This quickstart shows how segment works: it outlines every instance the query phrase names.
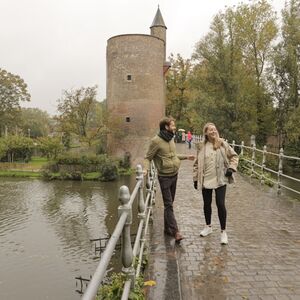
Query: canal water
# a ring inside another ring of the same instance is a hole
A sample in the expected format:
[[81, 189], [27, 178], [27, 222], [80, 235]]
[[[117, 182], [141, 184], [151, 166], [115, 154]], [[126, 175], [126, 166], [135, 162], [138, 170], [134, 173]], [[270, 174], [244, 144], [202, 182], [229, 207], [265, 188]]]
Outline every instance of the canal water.
[[[75, 278], [80, 276], [87, 278], [93, 274], [99, 261], [99, 257], [94, 248], [95, 246], [89, 239], [100, 238], [112, 233], [117, 220], [118, 194], [119, 187], [125, 183], [132, 191], [135, 184], [135, 176], [121, 177], [118, 181], [105, 183], [101, 182], [54, 181], [48, 182], [40, 180], [0, 179], [0, 299], [7, 300], [35, 300], [48, 299], [59, 300], [80, 299], [80, 294], [75, 290], [80, 289], [80, 283], [77, 287]], [[120, 254], [117, 250], [115, 256], [116, 260]], [[137, 224], [132, 225], [136, 228]]]

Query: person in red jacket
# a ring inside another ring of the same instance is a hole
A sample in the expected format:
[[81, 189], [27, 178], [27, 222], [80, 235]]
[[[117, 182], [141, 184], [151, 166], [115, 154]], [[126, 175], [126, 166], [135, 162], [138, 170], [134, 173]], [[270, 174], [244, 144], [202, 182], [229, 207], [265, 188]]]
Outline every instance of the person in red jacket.
[[191, 149], [191, 145], [193, 137], [192, 136], [191, 132], [189, 131], [188, 130], [187, 136], [187, 140], [189, 147], [189, 149]]

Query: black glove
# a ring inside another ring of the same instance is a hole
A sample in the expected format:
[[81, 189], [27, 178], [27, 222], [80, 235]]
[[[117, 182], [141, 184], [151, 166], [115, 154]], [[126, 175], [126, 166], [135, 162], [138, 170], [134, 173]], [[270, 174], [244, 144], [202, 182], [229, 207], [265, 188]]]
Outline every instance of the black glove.
[[194, 181], [194, 187], [197, 191], [198, 187], [198, 181]]
[[235, 172], [232, 168], [228, 168], [226, 171], [225, 176], [227, 177], [231, 177], [233, 173], [234, 172]]

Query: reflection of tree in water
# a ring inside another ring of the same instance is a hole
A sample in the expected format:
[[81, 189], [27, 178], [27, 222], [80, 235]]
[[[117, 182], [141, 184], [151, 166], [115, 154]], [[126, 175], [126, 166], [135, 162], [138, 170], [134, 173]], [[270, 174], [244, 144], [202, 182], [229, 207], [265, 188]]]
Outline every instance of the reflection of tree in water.
[[[120, 186], [124, 185], [128, 186], [131, 194], [136, 183], [135, 175], [131, 176], [121, 176], [118, 181], [109, 182], [105, 183], [105, 187], [103, 196], [108, 199], [107, 204], [107, 216], [105, 220], [106, 226], [110, 234], [112, 233], [118, 221], [118, 207], [120, 204], [118, 197]], [[136, 199], [133, 206], [133, 221], [132, 228], [131, 232], [133, 233], [134, 228], [136, 228], [137, 220], [136, 215], [137, 217], [137, 199]]]
[[[89, 239], [94, 238], [94, 234], [101, 232], [105, 234], [106, 230], [104, 223], [104, 221], [106, 214], [106, 202], [102, 195], [103, 187], [97, 182], [84, 182], [62, 181], [56, 181], [58, 182], [47, 183], [52, 185], [53, 189], [48, 199], [44, 204], [43, 210], [53, 226], [55, 231], [63, 245], [64, 250], [82, 259], [84, 253], [88, 256], [91, 254], [92, 246]], [[67, 258], [71, 258], [68, 254]]]
[[[107, 199], [107, 215], [105, 219], [106, 228], [108, 233], [112, 234], [118, 221], [118, 209], [120, 202], [118, 198], [120, 186], [124, 185], [128, 186], [130, 193], [132, 193], [136, 183], [135, 173], [131, 176], [121, 176], [117, 181], [109, 182], [105, 183], [105, 187], [103, 196]], [[116, 272], [121, 271], [121, 259], [120, 257], [121, 251], [117, 250], [112, 258], [111, 265], [113, 269], [111, 270]], [[137, 198], [133, 205], [133, 218], [131, 228], [131, 234], [135, 234], [137, 230], [139, 219], [137, 219]], [[133, 243], [133, 237], [132, 240]]]
[[[115, 226], [118, 220], [118, 213], [117, 209], [119, 205], [118, 196], [119, 187], [124, 184], [130, 186], [132, 179], [127, 176], [117, 181], [111, 182], [94, 182], [60, 181], [52, 182], [53, 190], [44, 206], [44, 211], [54, 228], [60, 240], [63, 244], [64, 250], [81, 259], [94, 254], [93, 244], [89, 241], [92, 239], [103, 237], [108, 233], [112, 233]], [[72, 258], [67, 255], [70, 260]]]
[[0, 236], [4, 235], [7, 233], [18, 230], [24, 228], [24, 224], [26, 220], [30, 218], [30, 214], [28, 205], [27, 201], [34, 189], [35, 191], [34, 184], [25, 180], [10, 180], [6, 179], [5, 181], [3, 180], [0, 185]]

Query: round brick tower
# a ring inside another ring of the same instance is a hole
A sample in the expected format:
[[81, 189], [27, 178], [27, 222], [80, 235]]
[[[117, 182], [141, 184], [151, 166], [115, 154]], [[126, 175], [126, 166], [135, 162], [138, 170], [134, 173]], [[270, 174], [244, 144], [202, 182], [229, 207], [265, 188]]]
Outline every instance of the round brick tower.
[[107, 43], [107, 105], [112, 132], [108, 137], [108, 150], [111, 155], [119, 157], [123, 157], [126, 151], [130, 153], [133, 165], [143, 160], [148, 140], [158, 131], [158, 126], [159, 120], [165, 115], [165, 81], [164, 74], [166, 69], [165, 56], [166, 49], [165, 45], [166, 29], [159, 7], [151, 27], [151, 35], [137, 34], [128, 34], [115, 36], [109, 39]]

